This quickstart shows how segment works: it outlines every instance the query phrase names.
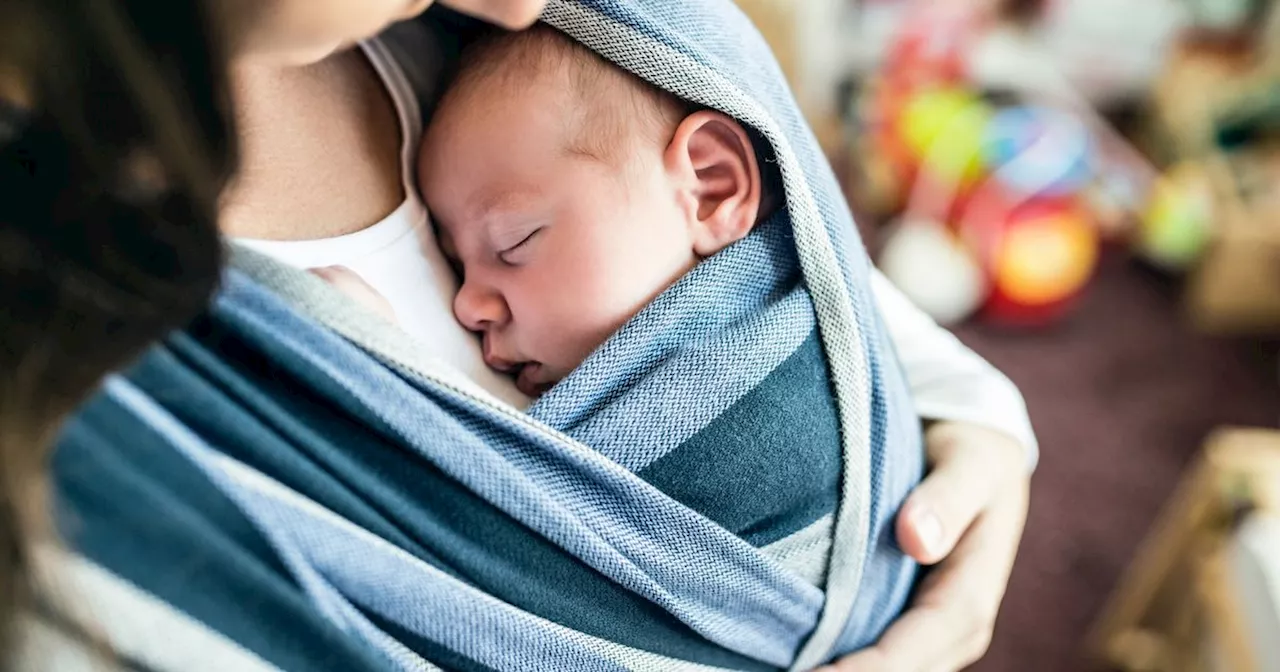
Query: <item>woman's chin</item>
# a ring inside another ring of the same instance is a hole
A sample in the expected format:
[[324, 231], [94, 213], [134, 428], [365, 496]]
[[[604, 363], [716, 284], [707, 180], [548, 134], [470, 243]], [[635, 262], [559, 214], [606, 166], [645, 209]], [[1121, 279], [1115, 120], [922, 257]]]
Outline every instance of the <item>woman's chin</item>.
[[322, 46], [311, 47], [297, 50], [291, 56], [287, 64], [298, 66], [312, 65], [325, 60], [333, 55], [353, 48], [358, 43], [348, 41], [346, 42], [335, 42]]
[[246, 64], [266, 65], [274, 67], [304, 67], [321, 62], [333, 55], [350, 49], [358, 43], [351, 41], [335, 41], [324, 44], [319, 44], [293, 48], [272, 48], [248, 49], [240, 54], [236, 61]]

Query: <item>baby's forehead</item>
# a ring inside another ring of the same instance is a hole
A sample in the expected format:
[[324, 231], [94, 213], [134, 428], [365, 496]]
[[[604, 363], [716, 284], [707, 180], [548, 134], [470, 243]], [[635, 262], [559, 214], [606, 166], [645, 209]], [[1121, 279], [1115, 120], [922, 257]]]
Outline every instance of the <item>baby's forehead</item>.
[[480, 92], [491, 94], [517, 94], [548, 83], [559, 83], [551, 92], [575, 96], [597, 84], [603, 84], [618, 73], [609, 72], [611, 66], [593, 52], [552, 28], [540, 24], [527, 30], [513, 33], [497, 32], [479, 39], [464, 51], [458, 68], [445, 99]]
[[466, 203], [458, 204], [453, 217], [442, 217], [438, 211], [433, 223], [444, 237], [453, 238], [448, 243], [456, 243], [458, 238], [465, 240], [472, 237], [485, 235], [509, 227], [511, 223], [523, 221], [527, 214], [539, 208], [543, 193], [538, 184], [505, 182], [477, 185], [476, 191], [469, 192]]
[[664, 126], [681, 117], [684, 104], [676, 98], [617, 66], [555, 29], [541, 24], [519, 33], [500, 33], [480, 39], [465, 51], [459, 70], [442, 104], [456, 103], [471, 109], [497, 101], [523, 101], [559, 107], [570, 130], [571, 145], [587, 154], [603, 153], [608, 147], [618, 145], [629, 133]]

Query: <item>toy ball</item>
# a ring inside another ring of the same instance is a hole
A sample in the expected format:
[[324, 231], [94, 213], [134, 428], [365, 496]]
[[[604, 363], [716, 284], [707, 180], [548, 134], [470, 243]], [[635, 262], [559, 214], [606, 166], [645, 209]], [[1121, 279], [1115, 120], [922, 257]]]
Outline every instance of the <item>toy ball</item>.
[[1097, 256], [1097, 239], [1092, 225], [1078, 213], [1062, 212], [1023, 218], [1010, 223], [994, 267], [995, 285], [1013, 301], [1024, 304], [1045, 304], [1054, 303], [1078, 291], [1091, 275]]
[[980, 227], [981, 233], [967, 238], [974, 242], [991, 287], [991, 293], [981, 312], [989, 320], [1017, 325], [1033, 326], [1046, 324], [1062, 316], [1090, 279], [1097, 265], [1100, 244], [1098, 232], [1087, 212], [1073, 199], [1034, 199], [998, 214], [996, 209], [977, 215], [986, 221], [965, 223], [967, 235]]
[[906, 148], [922, 170], [932, 174], [938, 181], [964, 185], [973, 183], [983, 174], [982, 141], [991, 113], [990, 107], [973, 93], [960, 89], [944, 88], [924, 91], [916, 95], [904, 104], [898, 122], [898, 131]]
[[1047, 195], [1055, 196], [1077, 192], [1090, 181], [1092, 170], [1092, 140], [1087, 127], [1076, 117], [1064, 111], [1049, 108], [1028, 106], [1007, 108], [995, 113], [987, 127], [983, 150], [985, 162], [993, 168], [995, 177], [1012, 193], [1022, 196]]
[[1138, 239], [1138, 251], [1143, 257], [1160, 266], [1175, 270], [1185, 268], [1199, 258], [1209, 241], [1211, 230], [1213, 201], [1211, 189], [1204, 172], [1194, 164], [1184, 163], [1174, 167], [1155, 184], [1141, 221]]
[[887, 278], [918, 307], [940, 324], [953, 324], [971, 315], [983, 303], [987, 291], [985, 278], [977, 262], [960, 241], [939, 223], [927, 220], [908, 220], [899, 224], [881, 252], [878, 265]]

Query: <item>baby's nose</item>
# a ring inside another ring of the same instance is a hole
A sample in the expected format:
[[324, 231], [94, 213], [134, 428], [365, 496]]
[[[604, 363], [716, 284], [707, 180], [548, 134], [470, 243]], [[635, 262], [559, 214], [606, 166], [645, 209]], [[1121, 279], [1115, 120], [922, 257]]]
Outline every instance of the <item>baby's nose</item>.
[[481, 332], [506, 323], [510, 316], [509, 309], [502, 295], [492, 288], [473, 282], [464, 282], [455, 297], [453, 305], [455, 315], [461, 325], [472, 331]]

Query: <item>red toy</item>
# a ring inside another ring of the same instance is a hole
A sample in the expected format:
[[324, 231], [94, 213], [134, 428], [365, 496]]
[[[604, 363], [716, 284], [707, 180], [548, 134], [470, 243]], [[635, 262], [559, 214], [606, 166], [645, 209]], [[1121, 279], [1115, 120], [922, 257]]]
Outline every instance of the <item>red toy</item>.
[[958, 225], [959, 233], [976, 253], [990, 285], [990, 294], [980, 313], [988, 321], [1015, 326], [1041, 326], [1060, 318], [1077, 299], [1092, 276], [1098, 260], [1100, 243], [1097, 229], [1087, 208], [1074, 197], [1038, 197], [1019, 203], [1011, 200], [990, 182], [970, 203]]
[[972, 41], [980, 32], [986, 18], [966, 3], [948, 4], [925, 0], [910, 8], [901, 24], [902, 28], [888, 49], [882, 70], [897, 82], [911, 87], [961, 83], [967, 79], [967, 60]]

